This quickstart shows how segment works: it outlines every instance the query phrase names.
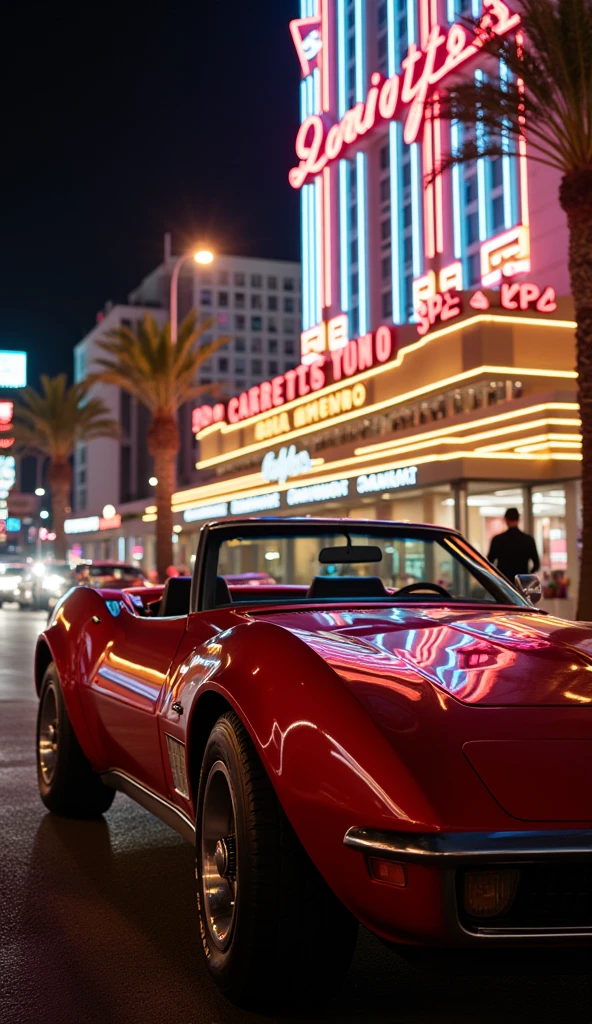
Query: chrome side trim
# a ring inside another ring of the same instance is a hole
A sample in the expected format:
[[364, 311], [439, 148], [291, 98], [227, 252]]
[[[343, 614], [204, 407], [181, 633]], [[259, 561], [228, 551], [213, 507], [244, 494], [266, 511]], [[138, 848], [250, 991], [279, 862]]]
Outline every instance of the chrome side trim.
[[479, 833], [416, 833], [390, 832], [353, 826], [345, 834], [343, 841], [345, 845], [369, 855], [395, 858], [399, 860], [445, 865], [478, 861], [502, 861], [553, 859], [588, 860], [592, 852], [592, 829]]
[[124, 793], [144, 808], [153, 814], [176, 831], [192, 845], [195, 841], [195, 825], [184, 812], [173, 804], [156, 794], [132, 777], [119, 770], [111, 770], [101, 774], [102, 781], [110, 787]]

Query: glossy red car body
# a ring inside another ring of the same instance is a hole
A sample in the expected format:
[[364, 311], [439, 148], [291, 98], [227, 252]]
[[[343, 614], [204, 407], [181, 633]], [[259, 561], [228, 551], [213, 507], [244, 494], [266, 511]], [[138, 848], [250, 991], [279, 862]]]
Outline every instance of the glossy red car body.
[[[563, 920], [545, 888], [542, 906], [521, 907], [522, 918], [491, 923], [469, 920], [462, 904], [462, 881], [467, 870], [517, 865], [522, 871], [590, 872], [592, 845], [592, 628], [538, 613], [526, 603], [484, 606], [475, 603], [370, 601], [288, 603], [302, 588], [258, 588], [246, 603], [243, 586], [240, 604], [169, 618], [144, 617], [143, 611], [159, 590], [99, 591], [80, 587], [61, 602], [35, 653], [37, 688], [49, 661], [56, 662], [67, 709], [82, 747], [95, 770], [190, 838], [193, 834], [200, 761], [212, 725], [230, 707], [246, 726], [281, 804], [306, 851], [336, 894], [364, 925], [387, 940], [410, 945], [588, 944], [592, 939], [589, 896]], [[381, 856], [405, 867], [403, 887], [372, 879], [368, 857]], [[209, 523], [202, 532], [192, 599], [195, 608], [206, 548], [217, 526]], [[173, 774], [167, 737], [177, 740], [185, 753], [185, 778]]]

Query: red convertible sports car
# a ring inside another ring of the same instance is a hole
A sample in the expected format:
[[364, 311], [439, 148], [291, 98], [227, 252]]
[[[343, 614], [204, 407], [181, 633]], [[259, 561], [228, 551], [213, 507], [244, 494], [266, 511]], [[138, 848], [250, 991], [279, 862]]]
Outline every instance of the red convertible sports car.
[[[352, 520], [268, 518], [204, 524], [192, 576], [168, 579], [155, 609], [156, 589], [75, 589], [61, 599], [37, 645], [35, 675], [39, 695], [38, 774], [42, 801], [55, 814], [84, 818], [102, 814], [120, 789], [195, 843], [199, 918], [203, 950], [212, 976], [226, 996], [245, 1006], [307, 1000], [334, 986], [349, 966], [359, 922], [406, 955], [451, 949], [464, 958], [498, 950], [520, 951], [583, 947], [592, 945], [592, 628], [535, 611], [536, 578], [520, 577], [512, 586], [456, 532], [429, 526]], [[263, 567], [273, 552], [274, 585], [232, 587], [225, 578]]]

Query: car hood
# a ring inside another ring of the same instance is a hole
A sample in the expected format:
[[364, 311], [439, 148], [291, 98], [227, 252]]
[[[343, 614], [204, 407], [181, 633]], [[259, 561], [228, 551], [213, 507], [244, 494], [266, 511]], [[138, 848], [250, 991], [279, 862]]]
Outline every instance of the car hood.
[[429, 682], [464, 704], [490, 706], [592, 706], [592, 625], [577, 623], [518, 609], [474, 609], [424, 608], [402, 608], [342, 610], [288, 610], [260, 616], [292, 631], [347, 680], [363, 678], [404, 690], [410, 698]]

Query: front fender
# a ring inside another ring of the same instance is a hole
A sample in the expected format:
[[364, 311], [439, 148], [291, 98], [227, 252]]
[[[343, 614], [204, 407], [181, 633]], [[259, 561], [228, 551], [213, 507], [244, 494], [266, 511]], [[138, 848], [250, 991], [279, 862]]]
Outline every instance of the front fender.
[[[312, 860], [343, 901], [351, 905], [352, 853], [343, 846], [345, 831], [355, 825], [381, 827], [387, 830], [431, 831], [441, 827], [434, 811], [400, 758], [338, 675], [306, 644], [283, 627], [258, 620], [231, 628], [194, 652], [178, 669], [169, 699], [180, 702], [187, 711], [187, 740], [190, 744], [194, 724], [198, 725], [201, 699], [215, 691], [232, 706], [248, 730], [285, 813]], [[165, 718], [170, 714], [168, 706], [162, 710]]]

